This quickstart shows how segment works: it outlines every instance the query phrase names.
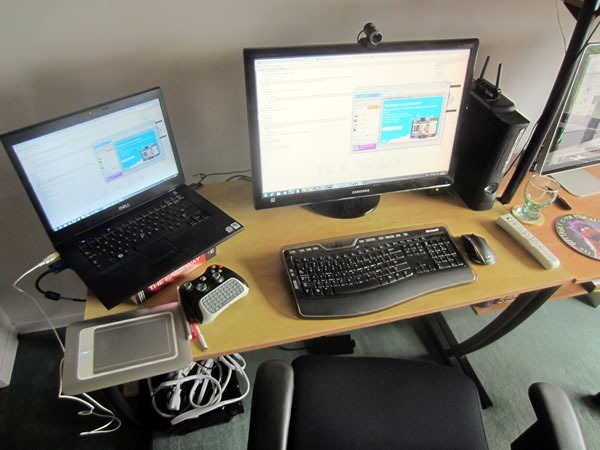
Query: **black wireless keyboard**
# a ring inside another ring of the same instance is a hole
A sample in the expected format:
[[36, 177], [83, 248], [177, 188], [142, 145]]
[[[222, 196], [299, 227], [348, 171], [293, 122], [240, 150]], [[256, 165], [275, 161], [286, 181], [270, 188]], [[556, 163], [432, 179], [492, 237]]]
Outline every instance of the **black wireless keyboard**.
[[475, 281], [476, 277], [460, 253], [445, 227], [437, 226], [431, 228], [394, 230], [376, 234], [360, 235], [284, 247], [281, 253], [300, 315], [307, 318], [352, 316], [370, 313], [394, 306], [430, 292]]

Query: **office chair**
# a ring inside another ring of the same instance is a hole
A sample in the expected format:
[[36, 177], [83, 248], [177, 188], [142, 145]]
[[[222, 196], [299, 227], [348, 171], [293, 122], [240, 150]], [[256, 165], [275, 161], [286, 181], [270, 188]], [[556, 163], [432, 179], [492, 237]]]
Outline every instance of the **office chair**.
[[[297, 449], [316, 449], [340, 450], [363, 449], [371, 450], [386, 449], [453, 448], [482, 450], [488, 448], [482, 419], [480, 402], [476, 387], [472, 380], [454, 368], [431, 363], [386, 358], [362, 357], [307, 356], [299, 357], [291, 363], [280, 361], [265, 361], [258, 369], [254, 385], [248, 445], [248, 450]], [[585, 449], [582, 433], [570, 402], [562, 390], [547, 383], [536, 383], [530, 387], [530, 397], [538, 420], [513, 443], [513, 449]]]

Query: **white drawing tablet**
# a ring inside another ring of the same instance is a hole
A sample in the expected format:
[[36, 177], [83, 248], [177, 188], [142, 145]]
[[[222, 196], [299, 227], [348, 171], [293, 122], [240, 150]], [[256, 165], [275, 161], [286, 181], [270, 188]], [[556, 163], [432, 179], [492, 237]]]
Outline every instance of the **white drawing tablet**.
[[191, 363], [191, 349], [186, 337], [185, 318], [180, 306], [176, 303], [152, 308], [148, 308], [102, 318], [78, 322], [67, 327], [66, 340], [66, 350], [63, 374], [63, 393], [71, 395], [91, 391], [157, 375], [185, 367]]

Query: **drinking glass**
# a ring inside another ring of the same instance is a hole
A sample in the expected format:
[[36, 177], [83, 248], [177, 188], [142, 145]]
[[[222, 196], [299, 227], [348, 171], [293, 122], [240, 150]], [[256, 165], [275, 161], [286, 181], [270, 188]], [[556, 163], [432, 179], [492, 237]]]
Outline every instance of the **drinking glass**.
[[544, 219], [541, 210], [552, 203], [557, 197], [561, 185], [555, 180], [547, 176], [536, 174], [531, 177], [525, 186], [524, 195], [524, 204], [516, 206], [512, 209], [513, 215], [520, 221], [525, 223], [538, 225], [543, 223]]

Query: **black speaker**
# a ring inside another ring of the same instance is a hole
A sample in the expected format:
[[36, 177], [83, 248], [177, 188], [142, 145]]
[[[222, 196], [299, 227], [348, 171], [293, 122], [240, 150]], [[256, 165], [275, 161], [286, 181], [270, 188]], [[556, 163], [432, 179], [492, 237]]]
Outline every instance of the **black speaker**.
[[474, 210], [484, 210], [491, 209], [498, 194], [498, 189], [504, 173], [512, 155], [529, 123], [528, 119], [515, 110], [514, 103], [500, 93], [492, 99], [479, 89], [471, 90], [468, 107], [460, 127], [456, 145], [457, 159], [455, 168], [454, 189], [470, 208]]

